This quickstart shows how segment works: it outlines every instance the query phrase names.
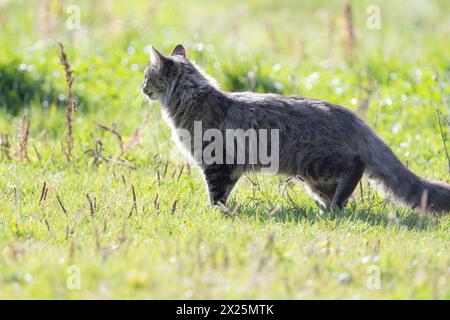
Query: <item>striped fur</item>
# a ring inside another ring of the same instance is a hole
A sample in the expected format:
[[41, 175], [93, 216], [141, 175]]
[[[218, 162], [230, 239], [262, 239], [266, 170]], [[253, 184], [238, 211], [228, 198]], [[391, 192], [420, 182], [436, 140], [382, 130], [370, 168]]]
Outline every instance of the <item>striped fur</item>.
[[[187, 59], [184, 48], [178, 44], [171, 56], [166, 57], [153, 49], [152, 61], [145, 73], [145, 80], [142, 86], [143, 93], [150, 99], [158, 99], [168, 120], [172, 127], [186, 129], [193, 134], [194, 121], [202, 121], [203, 130], [215, 128], [223, 132], [227, 129], [280, 129], [279, 173], [289, 175], [299, 176], [320, 202], [329, 209], [333, 210], [344, 206], [364, 173], [393, 195], [399, 202], [412, 208], [421, 208], [429, 212], [450, 212], [450, 188], [448, 184], [427, 181], [418, 177], [403, 165], [391, 150], [373, 130], [349, 110], [327, 102], [295, 96], [288, 97], [274, 94], [260, 94], [248, 92], [232, 93], [221, 91], [213, 80], [204, 74], [202, 70]], [[261, 166], [248, 164], [206, 165], [198, 161], [204, 174], [212, 203], [225, 203], [231, 191], [242, 174], [249, 170], [258, 170]], [[192, 154], [192, 145], [184, 145], [185, 149]]]

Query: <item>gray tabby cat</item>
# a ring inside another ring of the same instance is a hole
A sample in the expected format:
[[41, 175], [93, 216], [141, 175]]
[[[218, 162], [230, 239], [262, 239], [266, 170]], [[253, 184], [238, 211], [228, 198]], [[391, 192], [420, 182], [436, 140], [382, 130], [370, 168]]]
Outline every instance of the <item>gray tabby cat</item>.
[[[401, 163], [392, 151], [372, 129], [349, 110], [331, 103], [295, 96], [286, 97], [274, 94], [260, 94], [248, 92], [234, 93], [221, 91], [213, 80], [204, 74], [202, 70], [188, 59], [184, 47], [177, 44], [170, 56], [164, 56], [152, 48], [152, 59], [145, 71], [145, 80], [141, 88], [144, 95], [150, 99], [160, 101], [165, 119], [173, 129], [185, 129], [194, 135], [194, 121], [201, 121], [203, 130], [214, 128], [223, 132], [227, 129], [279, 129], [279, 173], [298, 176], [321, 203], [330, 210], [340, 209], [344, 207], [364, 173], [392, 194], [397, 201], [411, 208], [419, 208], [433, 213], [450, 212], [450, 184], [427, 181], [417, 176]], [[231, 163], [223, 164], [215, 163], [209, 164], [201, 163], [196, 159], [203, 172], [209, 192], [211, 204], [226, 203], [228, 196], [242, 174], [248, 170], [260, 169], [261, 165]], [[192, 155], [194, 151], [192, 145], [182, 143], [183, 148]]]

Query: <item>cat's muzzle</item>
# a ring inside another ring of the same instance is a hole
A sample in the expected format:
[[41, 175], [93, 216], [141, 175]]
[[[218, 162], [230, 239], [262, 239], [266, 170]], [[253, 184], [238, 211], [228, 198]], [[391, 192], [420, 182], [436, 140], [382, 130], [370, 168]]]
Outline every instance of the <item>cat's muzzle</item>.
[[141, 88], [142, 94], [150, 99], [155, 100], [154, 96], [154, 92], [151, 91], [146, 88]]

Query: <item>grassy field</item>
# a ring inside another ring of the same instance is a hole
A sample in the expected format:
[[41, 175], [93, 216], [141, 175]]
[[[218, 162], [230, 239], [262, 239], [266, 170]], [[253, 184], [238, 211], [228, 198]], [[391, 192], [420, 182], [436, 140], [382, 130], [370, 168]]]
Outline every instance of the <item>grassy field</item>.
[[[298, 182], [279, 176], [249, 175], [241, 180], [231, 197], [230, 213], [209, 207], [203, 181], [197, 168], [188, 165], [175, 153], [169, 130], [161, 118], [159, 104], [147, 105], [138, 91], [151, 44], [166, 54], [179, 42], [187, 46], [189, 56], [216, 78], [224, 90], [235, 91], [249, 90], [309, 96], [349, 107], [373, 126], [406, 164], [422, 177], [449, 182], [450, 174], [442, 137], [449, 146], [446, 119], [441, 119], [442, 135], [437, 113], [449, 114], [450, 50], [450, 6], [447, 1], [351, 1], [351, 20], [342, 1], [253, 1], [15, 1], [1, 0], [0, 5], [0, 130], [1, 138], [0, 169], [0, 298], [104, 299], [111, 298], [249, 298], [296, 299], [339, 298], [450, 299], [450, 216], [432, 217], [398, 207], [381, 197], [364, 180], [343, 213], [322, 213]], [[73, 72], [73, 92], [78, 105], [72, 121], [73, 148], [69, 155], [66, 110], [67, 86], [57, 43], [62, 42]], [[377, 7], [381, 13], [379, 28], [370, 22]]]

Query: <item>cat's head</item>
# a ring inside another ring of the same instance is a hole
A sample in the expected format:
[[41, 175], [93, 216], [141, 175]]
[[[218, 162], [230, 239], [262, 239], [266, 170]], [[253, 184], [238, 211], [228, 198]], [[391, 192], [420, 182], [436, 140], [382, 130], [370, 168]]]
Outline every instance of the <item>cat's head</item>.
[[145, 79], [141, 86], [142, 93], [149, 98], [153, 100], [161, 99], [164, 94], [166, 94], [170, 87], [183, 71], [185, 67], [189, 62], [186, 57], [186, 51], [184, 47], [179, 44], [173, 50], [170, 56], [164, 56], [159, 51], [152, 47], [151, 52], [151, 60], [144, 72]]

